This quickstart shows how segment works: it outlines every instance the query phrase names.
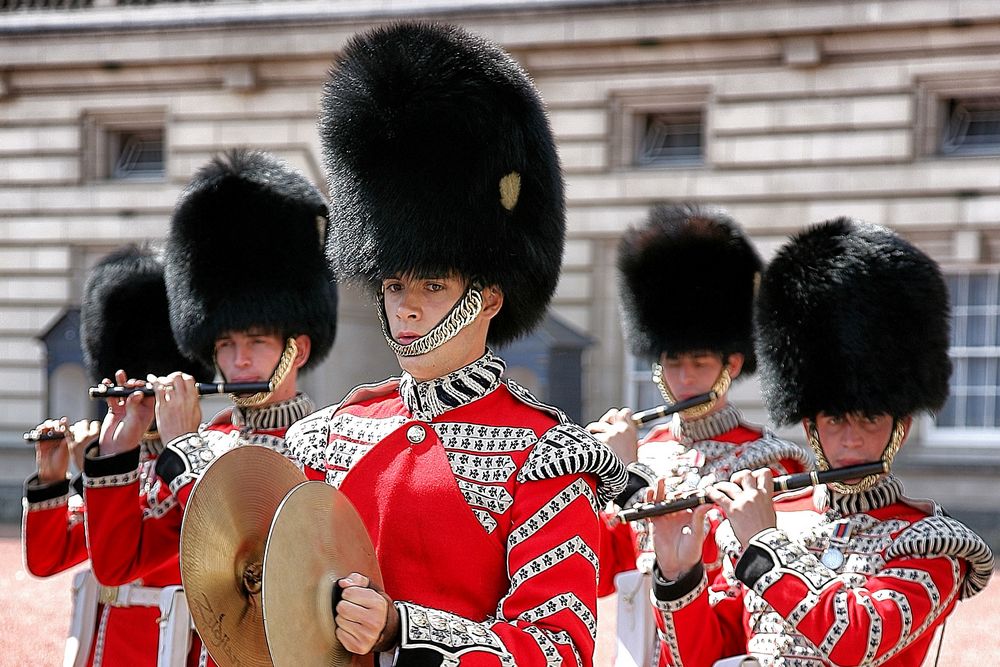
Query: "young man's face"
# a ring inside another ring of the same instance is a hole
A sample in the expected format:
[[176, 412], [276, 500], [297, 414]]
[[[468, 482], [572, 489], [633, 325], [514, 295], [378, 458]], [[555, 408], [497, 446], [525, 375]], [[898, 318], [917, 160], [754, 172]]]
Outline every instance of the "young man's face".
[[[835, 468], [879, 461], [893, 431], [893, 417], [887, 414], [868, 416], [858, 413], [851, 413], [844, 415], [835, 415], [820, 413], [816, 418], [815, 423], [821, 446], [831, 468]], [[904, 419], [904, 426], [908, 430], [910, 418]]]
[[[424, 278], [408, 276], [396, 276], [383, 280], [382, 286], [385, 314], [390, 335], [399, 345], [407, 345], [431, 331], [452, 309], [465, 293], [468, 282], [460, 276]], [[419, 381], [443, 376], [476, 360], [484, 353], [489, 321], [499, 310], [502, 300], [500, 293], [491, 287], [482, 291], [484, 300], [483, 310], [474, 322], [461, 330], [455, 337], [428, 353], [411, 357], [397, 356], [401, 368], [410, 373]]]
[[742, 366], [743, 354], [731, 354], [725, 365], [721, 354], [705, 350], [680, 354], [673, 356], [662, 355], [660, 361], [665, 382], [678, 401], [684, 400], [710, 391], [720, 376], [724, 367], [728, 366], [733, 380], [737, 376]]
[[215, 360], [226, 382], [265, 382], [269, 380], [285, 347], [285, 341], [280, 335], [251, 329], [246, 331], [224, 333], [215, 341]]

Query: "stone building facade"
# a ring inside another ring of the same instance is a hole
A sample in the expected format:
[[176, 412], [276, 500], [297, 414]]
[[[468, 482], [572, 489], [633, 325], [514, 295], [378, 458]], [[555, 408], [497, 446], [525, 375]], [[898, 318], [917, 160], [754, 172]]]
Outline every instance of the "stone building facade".
[[[162, 240], [175, 199], [192, 172], [218, 150], [245, 145], [271, 150], [323, 184], [315, 119], [322, 80], [347, 37], [376, 23], [414, 17], [459, 23], [502, 43], [528, 70], [545, 98], [557, 137], [567, 183], [569, 239], [554, 314], [593, 342], [584, 357], [583, 412], [596, 418], [610, 405], [650, 406], [655, 399], [641, 364], [626, 355], [619, 330], [614, 265], [616, 239], [656, 201], [683, 200], [723, 205], [746, 226], [765, 255], [806, 224], [845, 214], [893, 227], [935, 257], [948, 271], [955, 308], [953, 399], [939, 421], [925, 420], [903, 456], [907, 481], [983, 522], [991, 522], [990, 479], [1000, 468], [1000, 119], [1000, 5], [993, 0], [671, 1], [526, 0], [397, 2], [386, 0], [182, 3], [93, 0], [1, 0], [0, 5], [0, 480], [7, 516], [17, 512], [20, 480], [33, 466], [19, 434], [47, 415], [87, 409], [78, 397], [85, 380], [71, 366], [51, 368], [47, 356], [62, 317], [78, 303], [85, 270], [116, 244]], [[353, 383], [383, 377], [395, 371], [368, 304], [348, 291], [341, 310], [338, 341], [330, 359], [305, 382], [320, 402], [333, 402]], [[765, 418], [751, 381], [734, 389], [752, 417]], [[247, 257], [247, 270], [266, 271], [266, 258]], [[696, 276], [677, 276], [675, 299]], [[920, 324], [900, 322], [900, 335]]]

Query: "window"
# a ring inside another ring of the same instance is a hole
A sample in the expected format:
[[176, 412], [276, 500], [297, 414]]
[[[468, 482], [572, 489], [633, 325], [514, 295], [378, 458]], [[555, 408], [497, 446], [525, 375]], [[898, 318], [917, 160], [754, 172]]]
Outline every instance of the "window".
[[702, 165], [705, 161], [709, 89], [699, 87], [645, 92], [614, 93], [610, 100], [613, 127], [610, 153], [616, 166], [622, 168], [657, 168]]
[[686, 112], [660, 113], [646, 114], [637, 126], [641, 130], [636, 142], [637, 148], [635, 161], [637, 166], [665, 166], [698, 164], [703, 161], [703, 132], [702, 113], [700, 109]]
[[108, 131], [106, 138], [107, 142], [108, 172], [109, 178], [120, 179], [151, 177], [160, 177], [164, 175], [164, 145], [162, 128], [151, 128], [146, 130], [129, 129]]
[[939, 152], [943, 155], [967, 155], [1000, 154], [1000, 95], [990, 96], [959, 98], [949, 98], [942, 100], [941, 121], [941, 134]]
[[136, 110], [126, 112], [94, 111], [85, 113], [83, 121], [84, 139], [84, 173], [87, 179], [92, 181], [109, 180], [123, 181], [132, 180], [160, 180], [166, 176], [166, 149], [165, 112], [161, 110]]
[[950, 396], [944, 408], [937, 416], [929, 440], [938, 444], [961, 443], [997, 444], [996, 430], [1000, 425], [1000, 271], [972, 271], [945, 275], [951, 295], [953, 313], [951, 351], [953, 370], [950, 386]]

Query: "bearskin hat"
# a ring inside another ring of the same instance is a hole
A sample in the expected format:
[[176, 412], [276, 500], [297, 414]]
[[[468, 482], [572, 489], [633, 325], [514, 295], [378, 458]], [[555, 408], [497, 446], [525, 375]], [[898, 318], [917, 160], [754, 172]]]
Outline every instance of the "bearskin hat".
[[739, 225], [722, 210], [692, 205], [664, 205], [653, 206], [644, 225], [629, 229], [620, 242], [618, 254], [619, 286], [625, 339], [633, 353], [642, 357], [657, 358], [663, 353], [669, 355], [706, 350], [745, 355], [742, 376], [749, 376], [757, 369], [753, 345], [753, 305], [755, 286], [763, 266], [761, 258]]
[[305, 368], [310, 368], [322, 360], [333, 345], [336, 327], [337, 290], [322, 250], [328, 226], [326, 200], [304, 176], [267, 152], [237, 149], [215, 158], [198, 171], [180, 198], [173, 215], [166, 245], [166, 276], [173, 330], [183, 352], [213, 364], [215, 339], [223, 333], [259, 327], [288, 336], [307, 334], [311, 340], [311, 353]]
[[856, 412], [868, 415], [888, 414], [897, 417], [940, 409], [948, 398], [951, 367], [949, 356], [949, 301], [947, 287], [935, 261], [887, 228], [841, 217], [815, 226], [796, 235], [779, 251], [762, 278], [756, 313], [763, 394], [773, 420], [786, 425], [824, 412], [835, 415]]
[[375, 29], [352, 38], [332, 70], [323, 92], [319, 128], [332, 199], [329, 256], [338, 276], [357, 281], [377, 293], [384, 278], [395, 275], [436, 276], [454, 274], [502, 289], [504, 306], [489, 326], [489, 341], [498, 346], [528, 332], [540, 321], [555, 289], [561, 265], [565, 231], [563, 183], [554, 141], [541, 99], [525, 72], [507, 53], [489, 41], [452, 26], [405, 23]]
[[116, 371], [122, 368], [130, 377], [143, 378], [150, 372], [161, 377], [175, 371], [187, 372], [200, 381], [211, 381], [214, 375], [213, 367], [187, 358], [179, 351], [170, 326], [163, 262], [151, 250], [132, 245], [123, 247], [106, 256], [91, 269], [86, 280], [81, 307], [80, 337], [85, 365], [89, 377], [95, 384], [106, 378], [113, 379]]

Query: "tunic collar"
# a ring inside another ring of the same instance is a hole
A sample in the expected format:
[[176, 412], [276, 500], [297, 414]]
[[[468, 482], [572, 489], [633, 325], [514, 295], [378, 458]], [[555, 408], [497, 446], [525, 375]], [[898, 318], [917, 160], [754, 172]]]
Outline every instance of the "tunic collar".
[[313, 402], [306, 394], [299, 392], [292, 398], [284, 401], [255, 408], [245, 408], [233, 407], [231, 415], [232, 424], [241, 428], [246, 427], [252, 430], [269, 430], [287, 428], [300, 419], [315, 411], [315, 406]]
[[718, 412], [699, 418], [691, 420], [680, 419], [679, 414], [675, 414], [674, 418], [670, 424], [670, 428], [676, 440], [686, 444], [713, 439], [737, 427], [742, 421], [742, 414], [735, 406], [728, 404]]
[[506, 367], [505, 362], [488, 349], [484, 355], [472, 363], [445, 376], [425, 381], [418, 382], [408, 373], [403, 373], [400, 379], [399, 392], [404, 404], [416, 419], [430, 421], [449, 410], [466, 405], [489, 394], [499, 386], [501, 377]]
[[902, 484], [900, 480], [890, 474], [878, 481], [875, 486], [868, 490], [856, 493], [845, 494], [834, 491], [828, 487], [823, 487], [828, 495], [829, 508], [843, 515], [863, 513], [891, 505], [899, 501], [903, 494]]

